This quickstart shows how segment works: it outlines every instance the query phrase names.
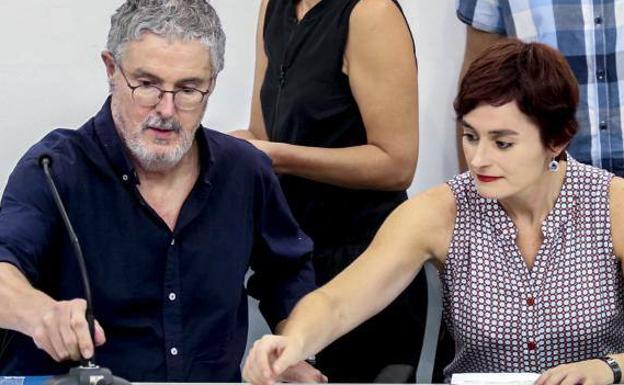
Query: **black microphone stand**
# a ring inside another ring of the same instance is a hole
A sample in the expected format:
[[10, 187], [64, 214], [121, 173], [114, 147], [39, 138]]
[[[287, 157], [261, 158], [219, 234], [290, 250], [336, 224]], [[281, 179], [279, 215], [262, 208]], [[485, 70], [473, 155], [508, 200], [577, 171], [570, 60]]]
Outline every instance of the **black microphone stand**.
[[86, 303], [86, 314], [85, 314], [94, 348], [93, 356], [89, 359], [82, 358], [79, 366], [70, 369], [69, 374], [56, 376], [47, 381], [45, 385], [131, 385], [128, 381], [119, 377], [113, 376], [110, 370], [106, 368], [100, 367], [95, 364], [95, 324], [92, 306], [92, 300], [89, 280], [84, 259], [78, 239], [72, 226], [53, 179], [50, 172], [51, 158], [47, 155], [42, 155], [39, 160], [40, 165], [42, 166], [56, 205], [59, 210], [68, 233], [78, 262], [83, 285]]

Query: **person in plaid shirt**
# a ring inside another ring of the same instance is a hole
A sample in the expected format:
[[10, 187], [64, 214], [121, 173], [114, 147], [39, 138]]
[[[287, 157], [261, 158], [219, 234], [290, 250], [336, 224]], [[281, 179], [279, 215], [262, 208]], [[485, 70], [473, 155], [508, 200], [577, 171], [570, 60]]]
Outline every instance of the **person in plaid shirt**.
[[[516, 37], [524, 41], [538, 41], [556, 48], [566, 57], [579, 83], [580, 98], [577, 116], [579, 131], [570, 144], [568, 151], [578, 161], [608, 170], [620, 176], [624, 176], [624, 134], [623, 129], [624, 81], [624, 67], [621, 62], [624, 58], [624, 41], [621, 36], [624, 20], [624, 0], [523, 0], [457, 0], [457, 17], [467, 25], [467, 38], [465, 55], [460, 80], [471, 61], [484, 49], [503, 36]], [[463, 154], [459, 153], [460, 169], [466, 170]], [[458, 130], [458, 139], [461, 144], [461, 130]]]

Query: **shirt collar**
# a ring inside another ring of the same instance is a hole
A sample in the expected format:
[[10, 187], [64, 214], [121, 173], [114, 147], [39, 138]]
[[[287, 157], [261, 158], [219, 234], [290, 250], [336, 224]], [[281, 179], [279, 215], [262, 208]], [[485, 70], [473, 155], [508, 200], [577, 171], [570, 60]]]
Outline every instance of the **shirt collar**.
[[[135, 185], [140, 183], [133, 165], [125, 149], [125, 145], [117, 132], [112, 115], [111, 106], [111, 96], [109, 96], [100, 110], [94, 118], [95, 133], [106, 156], [112, 165], [114, 171], [122, 182]], [[200, 177], [204, 182], [209, 184], [214, 168], [215, 158], [213, 148], [210, 143], [207, 131], [201, 124], [195, 135], [195, 140], [197, 141], [200, 159]]]
[[[307, 23], [315, 19], [322, 14], [324, 9], [327, 7], [330, 2], [329, 0], [322, 0], [311, 8], [306, 14], [303, 19], [299, 21], [300, 22]], [[300, 0], [292, 0], [287, 2], [288, 12], [290, 16], [290, 20], [295, 23], [298, 22], [296, 15], [296, 5]]]
[[[557, 198], [553, 207], [542, 224], [541, 229], [545, 238], [556, 237], [561, 231], [563, 226], [570, 222], [569, 218], [575, 209], [575, 202], [574, 191], [571, 187], [574, 172], [578, 166], [578, 162], [568, 155], [567, 158], [564, 180]], [[479, 198], [484, 200], [484, 204], [480, 206], [493, 229], [498, 235], [507, 238], [516, 239], [518, 231], [514, 223], [498, 201], [494, 199]]]

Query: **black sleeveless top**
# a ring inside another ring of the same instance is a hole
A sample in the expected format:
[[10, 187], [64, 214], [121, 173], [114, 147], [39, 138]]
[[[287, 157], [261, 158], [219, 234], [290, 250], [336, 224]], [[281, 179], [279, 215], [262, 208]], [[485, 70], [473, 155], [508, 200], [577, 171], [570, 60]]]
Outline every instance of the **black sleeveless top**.
[[[263, 114], [268, 137], [272, 141], [298, 145], [331, 148], [340, 148], [367, 144], [367, 136], [360, 112], [351, 91], [348, 77], [342, 71], [350, 14], [359, 0], [323, 0], [310, 10], [301, 21], [297, 22], [295, 10], [296, 0], [270, 0], [267, 7], [263, 34], [268, 65], [260, 95]], [[405, 191], [390, 192], [344, 188], [290, 175], [281, 175], [281, 185], [295, 217], [307, 234], [311, 236], [317, 246], [339, 244], [369, 240], [390, 212], [408, 197]]]

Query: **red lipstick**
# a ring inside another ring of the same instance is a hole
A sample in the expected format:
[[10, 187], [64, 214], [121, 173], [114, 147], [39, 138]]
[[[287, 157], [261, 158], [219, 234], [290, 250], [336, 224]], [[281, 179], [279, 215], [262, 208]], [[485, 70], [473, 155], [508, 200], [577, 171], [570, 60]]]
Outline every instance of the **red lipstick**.
[[501, 179], [501, 177], [492, 176], [484, 175], [477, 174], [477, 179], [481, 182], [487, 183], [495, 181]]

